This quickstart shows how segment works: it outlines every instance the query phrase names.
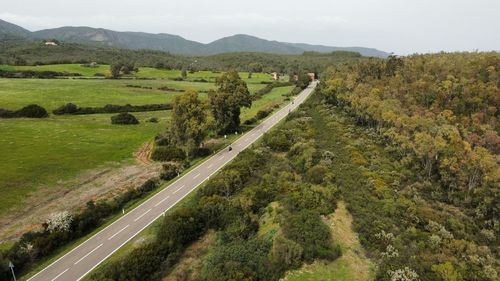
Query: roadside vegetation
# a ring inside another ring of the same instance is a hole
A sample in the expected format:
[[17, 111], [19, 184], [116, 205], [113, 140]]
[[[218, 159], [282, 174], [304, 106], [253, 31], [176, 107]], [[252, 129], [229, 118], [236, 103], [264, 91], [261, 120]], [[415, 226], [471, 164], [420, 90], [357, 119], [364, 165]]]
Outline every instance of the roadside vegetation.
[[302, 109], [290, 117], [283, 125], [265, 136], [261, 143], [243, 152], [232, 162], [211, 179], [183, 204], [175, 209], [157, 224], [153, 237], [145, 244], [136, 246], [125, 255], [108, 263], [89, 277], [93, 280], [125, 280], [138, 279], [159, 280], [176, 268], [176, 264], [190, 244], [215, 231], [215, 238], [209, 242], [210, 246], [197, 267], [199, 271], [193, 275], [202, 280], [279, 280], [288, 269], [300, 267], [303, 262], [311, 262], [315, 260], [336, 260], [341, 254], [339, 243], [332, 238], [330, 229], [321, 217], [335, 211], [339, 189], [332, 183], [333, 177], [325, 173], [328, 166], [330, 153], [316, 148], [313, 137], [317, 132], [311, 129], [311, 119], [307, 117], [306, 110]]

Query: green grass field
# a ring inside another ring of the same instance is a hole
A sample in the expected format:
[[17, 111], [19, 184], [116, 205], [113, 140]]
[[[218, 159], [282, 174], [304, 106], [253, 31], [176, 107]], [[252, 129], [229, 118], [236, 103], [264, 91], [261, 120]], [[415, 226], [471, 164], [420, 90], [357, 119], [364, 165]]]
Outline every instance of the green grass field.
[[166, 83], [150, 83], [158, 81], [149, 81], [148, 86], [155, 86], [154, 90], [125, 87], [128, 84], [137, 84], [146, 86], [145, 83], [135, 83], [128, 81], [104, 80], [82, 80], [60, 79], [0, 79], [0, 108], [13, 109], [17, 109], [32, 103], [38, 104], [48, 110], [52, 110], [66, 103], [71, 102], [81, 106], [103, 106], [107, 104], [114, 104], [123, 105], [128, 103], [135, 105], [172, 102], [174, 97], [179, 93], [160, 91], [155, 88], [161, 86], [166, 86]]
[[55, 65], [51, 65], [31, 66], [16, 66], [0, 65], [0, 70], [11, 70], [9, 71], [17, 70], [26, 71], [24, 70], [43, 71], [54, 71], [58, 72], [79, 73], [85, 77], [93, 76], [98, 73], [106, 75], [110, 75], [110, 69], [108, 65], [100, 65], [96, 67], [83, 67], [79, 64], [59, 64]]
[[[105, 76], [110, 76], [110, 70], [109, 65], [99, 65], [96, 67], [84, 67], [78, 64], [60, 64], [56, 65], [30, 66], [14, 66], [0, 65], [0, 70], [23, 70], [46, 71], [50, 71], [74, 73], [78, 73], [85, 77], [94, 77], [96, 73], [107, 75]], [[139, 72], [126, 76], [144, 78], [156, 78], [171, 79], [181, 77], [181, 70], [166, 70], [147, 67], [140, 67]], [[188, 73], [186, 80], [205, 79], [211, 82], [215, 82], [215, 78], [223, 74], [219, 72], [203, 71], [199, 71], [194, 73]], [[240, 77], [250, 84], [257, 84], [263, 81], [271, 81], [271, 75], [264, 73], [253, 73], [251, 79], [248, 79], [248, 72], [241, 72]]]
[[[15, 110], [32, 103], [38, 104], [50, 111], [69, 102], [75, 103], [79, 106], [91, 106], [96, 107], [108, 104], [115, 104], [120, 105], [129, 104], [136, 105], [166, 103], [171, 103], [176, 95], [182, 94], [175, 91], [167, 91], [159, 90], [160, 87], [167, 87], [178, 90], [197, 90], [195, 91], [208, 90], [216, 87], [210, 83], [146, 80], [139, 80], [135, 81], [125, 80], [92, 80], [70, 79], [0, 79], [0, 108]], [[254, 92], [264, 87], [266, 85], [256, 84], [249, 84], [249, 91]], [[153, 87], [149, 89], [127, 87], [127, 85], [141, 86], [146, 87]], [[205, 98], [206, 94], [201, 93], [200, 98]]]

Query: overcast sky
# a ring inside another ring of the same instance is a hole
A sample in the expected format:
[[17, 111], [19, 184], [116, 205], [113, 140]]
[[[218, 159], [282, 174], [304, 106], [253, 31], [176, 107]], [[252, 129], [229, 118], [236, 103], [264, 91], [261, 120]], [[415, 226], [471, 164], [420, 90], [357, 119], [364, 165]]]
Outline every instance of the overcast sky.
[[119, 0], [90, 0], [80, 1], [58, 0], [0, 0], [0, 18], [31, 30], [36, 30], [70, 25], [99, 27], [121, 31], [139, 31], [155, 33], [167, 33], [180, 35], [187, 39], [208, 43], [219, 38], [241, 33], [248, 34], [271, 40], [340, 46], [358, 46], [371, 47], [399, 54], [448, 51], [500, 50], [500, 0], [320, 0], [301, 1], [263, 0], [197, 0], [143, 0], [139, 1]]

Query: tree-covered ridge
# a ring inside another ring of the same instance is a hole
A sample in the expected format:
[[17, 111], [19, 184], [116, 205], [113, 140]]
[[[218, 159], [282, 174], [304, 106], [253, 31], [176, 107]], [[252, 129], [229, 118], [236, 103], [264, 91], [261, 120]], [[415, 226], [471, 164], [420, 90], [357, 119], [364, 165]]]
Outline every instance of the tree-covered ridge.
[[164, 69], [171, 69], [195, 71], [200, 70], [225, 71], [232, 69], [240, 71], [259, 72], [277, 72], [286, 74], [304, 69], [311, 71], [320, 71], [328, 66], [353, 61], [366, 59], [365, 57], [361, 57], [359, 53], [342, 51], [327, 53], [306, 52], [302, 55], [280, 55], [248, 52], [238, 53], [228, 53], [210, 56], [192, 57], [173, 55], [167, 52], [148, 50], [137, 50], [109, 48], [68, 43], [48, 47], [40, 42], [20, 42], [0, 41], [0, 64], [15, 65], [32, 65], [65, 64], [71, 63], [86, 64], [93, 62], [100, 64], [113, 64], [117, 62], [135, 62], [135, 66], [146, 66]]
[[[392, 155], [397, 166], [405, 167], [403, 175], [415, 182], [410, 187], [397, 191], [408, 196], [398, 204], [408, 204], [420, 197], [427, 202], [407, 209], [408, 214], [414, 214], [414, 218], [405, 216], [400, 225], [417, 229], [413, 234], [402, 232], [399, 243], [408, 243], [422, 239], [422, 235], [431, 235], [413, 249], [407, 248], [417, 260], [405, 264], [417, 270], [419, 275], [446, 280], [495, 280], [498, 276], [498, 235], [500, 231], [499, 214], [499, 189], [500, 172], [498, 112], [500, 93], [500, 55], [496, 53], [458, 53], [452, 54], [418, 55], [402, 58], [393, 57], [387, 60], [372, 60], [353, 65], [331, 68], [326, 72], [320, 95], [326, 104], [337, 106], [355, 119], [358, 125], [378, 134], [386, 151]], [[365, 244], [372, 244], [376, 234], [366, 229]], [[379, 187], [376, 194], [382, 198], [389, 196], [391, 190]], [[364, 160], [359, 158], [360, 166], [367, 166]], [[387, 263], [386, 269], [393, 270]], [[398, 255], [402, 256], [401, 248]]]

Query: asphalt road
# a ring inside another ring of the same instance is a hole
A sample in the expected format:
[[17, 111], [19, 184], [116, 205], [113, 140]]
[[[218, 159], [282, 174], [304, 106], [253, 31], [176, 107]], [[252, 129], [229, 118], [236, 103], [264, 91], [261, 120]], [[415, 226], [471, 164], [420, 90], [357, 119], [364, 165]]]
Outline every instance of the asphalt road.
[[232, 151], [225, 149], [214, 155], [137, 207], [125, 214], [119, 219], [90, 238], [63, 256], [29, 279], [33, 281], [70, 280], [80, 280], [111, 255], [166, 212], [206, 180], [234, 158], [240, 152], [253, 143], [303, 102], [311, 93], [317, 84], [314, 83], [294, 98], [294, 102], [290, 103], [279, 111], [269, 117], [256, 127], [242, 136], [232, 144]]

